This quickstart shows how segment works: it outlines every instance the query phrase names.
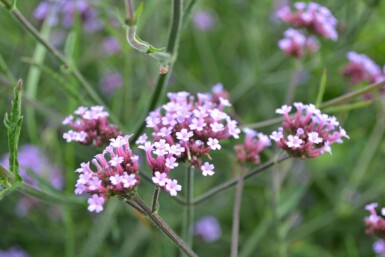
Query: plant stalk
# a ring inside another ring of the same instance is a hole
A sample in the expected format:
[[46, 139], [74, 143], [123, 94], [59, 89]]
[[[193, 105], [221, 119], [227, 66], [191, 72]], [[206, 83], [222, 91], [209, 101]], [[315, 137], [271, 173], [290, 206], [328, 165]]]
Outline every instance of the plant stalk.
[[231, 257], [237, 257], [238, 255], [239, 230], [240, 217], [241, 203], [243, 190], [244, 180], [244, 174], [242, 173], [238, 175], [234, 204], [233, 213], [232, 235], [231, 246]]

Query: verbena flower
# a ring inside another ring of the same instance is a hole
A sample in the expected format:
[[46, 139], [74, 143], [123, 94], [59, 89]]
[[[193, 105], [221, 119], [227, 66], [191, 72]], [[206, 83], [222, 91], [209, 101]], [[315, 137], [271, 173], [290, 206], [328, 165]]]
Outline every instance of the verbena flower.
[[355, 52], [348, 52], [347, 55], [349, 62], [343, 69], [342, 73], [346, 77], [354, 84], [357, 84], [363, 82], [372, 83], [379, 82], [385, 79], [385, 73], [379, 65], [378, 65], [372, 60], [367, 56], [363, 54], [359, 54]]
[[41, 1], [34, 11], [35, 18], [42, 21], [48, 19], [48, 21], [52, 26], [56, 25], [60, 23], [66, 28], [72, 27], [76, 17], [79, 17], [83, 25], [84, 30], [88, 32], [92, 32], [98, 30], [102, 28], [102, 22], [98, 16], [98, 11], [94, 8], [93, 8], [91, 3], [98, 2], [95, 0], [91, 1], [83, 0], [56, 0], [52, 1]]
[[287, 55], [288, 55], [301, 58], [301, 57], [305, 56], [306, 53], [312, 53], [316, 52], [319, 48], [319, 44], [316, 38], [312, 36], [306, 36], [299, 31], [291, 28], [287, 30], [286, 30], [284, 34], [285, 37], [278, 42], [278, 45], [281, 50]]
[[63, 134], [63, 138], [68, 142], [75, 141], [85, 145], [92, 144], [98, 147], [104, 145], [108, 144], [110, 139], [118, 136], [122, 134], [115, 125], [110, 124], [108, 120], [109, 112], [104, 111], [104, 107], [100, 106], [94, 106], [89, 108], [81, 106], [74, 113], [74, 115], [69, 115], [63, 120], [62, 124], [71, 126], [74, 129], [68, 131]]
[[120, 43], [115, 39], [117, 38], [112, 37], [108, 37], [104, 39], [103, 44], [102, 43], [104, 53], [108, 56], [115, 54], [121, 51], [121, 47]]
[[204, 241], [208, 243], [211, 242], [215, 241], [219, 239], [221, 235], [221, 229], [220, 225], [218, 221], [215, 217], [211, 216], [205, 216], [198, 220], [194, 225], [194, 235], [201, 237]]
[[271, 145], [271, 142], [268, 136], [262, 133], [259, 133], [254, 130], [249, 128], [243, 129], [245, 137], [243, 144], [237, 145], [234, 148], [236, 152], [238, 161], [239, 163], [244, 164], [250, 163], [255, 164], [260, 164], [260, 153], [267, 147]]
[[138, 185], [140, 180], [138, 174], [138, 156], [133, 154], [130, 148], [128, 140], [130, 136], [118, 136], [117, 138], [109, 140], [111, 141], [110, 145], [106, 147], [102, 154], [96, 155], [92, 161], [93, 168], [91, 168], [90, 162], [82, 163], [80, 168], [75, 171], [80, 174], [75, 187], [75, 194], [82, 194], [85, 192], [91, 196], [88, 200], [88, 210], [91, 212], [102, 212], [104, 203], [112, 196], [117, 195], [125, 195], [133, 190]]
[[[221, 149], [220, 141], [230, 137], [238, 138], [240, 131], [235, 120], [232, 120], [223, 110], [226, 106], [230, 106], [229, 100], [219, 96], [225, 92], [218, 86], [215, 94], [204, 94], [200, 93], [195, 97], [186, 92], [168, 93], [169, 102], [158, 109], [150, 113], [146, 119], [147, 127], [153, 130], [151, 141], [145, 133], [137, 141], [138, 147], [146, 152], [146, 158], [148, 164], [152, 170], [154, 183], [162, 187], [171, 194], [175, 194], [175, 191], [170, 191], [168, 186], [173, 180], [168, 175], [170, 171], [178, 166], [178, 163], [187, 161], [190, 166], [201, 169], [203, 176], [214, 175], [214, 166], [208, 162], [203, 163], [202, 157], [206, 155], [211, 151]], [[176, 187], [176, 191], [180, 191], [181, 187]], [[167, 174], [167, 181], [166, 179], [164, 174]]]
[[290, 154], [291, 156], [303, 158], [314, 158], [319, 156], [326, 152], [331, 153], [331, 145], [336, 142], [338, 143], [342, 143], [342, 137], [349, 138], [344, 129], [339, 124], [336, 117], [327, 115], [322, 113], [311, 104], [306, 105], [298, 102], [299, 103], [293, 103], [296, 109], [296, 113], [290, 116], [289, 114], [292, 110], [292, 106], [284, 105], [276, 110], [276, 113], [283, 115], [284, 119], [282, 126], [272, 133], [269, 137], [276, 142], [278, 146]]
[[198, 10], [200, 11], [195, 12], [192, 18], [192, 21], [195, 27], [203, 31], [208, 31], [212, 29], [214, 27], [215, 23], [215, 19], [212, 13], [207, 11], [202, 10]]
[[276, 15], [284, 22], [289, 24], [294, 27], [301, 28], [305, 28], [310, 31], [322, 37], [336, 41], [338, 38], [337, 25], [337, 21], [328, 8], [322, 6], [317, 3], [311, 2], [307, 3], [303, 2], [295, 2], [293, 11], [288, 5], [282, 7], [277, 11]]
[[384, 220], [385, 212], [385, 208], [381, 208], [381, 215], [378, 215], [376, 209], [378, 207], [378, 203], [373, 203], [366, 205], [365, 208], [370, 214], [369, 216], [365, 218], [366, 232], [369, 235], [375, 235], [379, 237], [380, 238], [385, 240], [385, 218]]

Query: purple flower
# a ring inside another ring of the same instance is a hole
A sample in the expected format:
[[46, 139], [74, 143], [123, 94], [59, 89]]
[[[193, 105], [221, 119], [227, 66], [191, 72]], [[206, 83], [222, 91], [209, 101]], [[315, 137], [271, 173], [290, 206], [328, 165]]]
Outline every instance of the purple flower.
[[307, 37], [299, 31], [291, 28], [287, 29], [284, 34], [286, 36], [278, 42], [278, 45], [281, 50], [287, 55], [288, 55], [300, 58], [304, 56], [307, 53], [312, 53], [316, 52], [319, 48], [319, 46], [318, 42], [316, 38], [312, 36]]
[[211, 216], [205, 216], [196, 222], [194, 226], [194, 234], [197, 236], [201, 237], [207, 243], [215, 241], [219, 239], [221, 235], [221, 230], [220, 225], [218, 221], [215, 217]]
[[212, 13], [211, 13], [207, 11], [202, 10], [195, 12], [195, 13], [192, 18], [192, 19], [194, 26], [203, 31], [208, 31], [212, 29], [214, 27], [215, 23], [215, 19]]
[[112, 72], [105, 75], [101, 80], [100, 85], [103, 92], [107, 94], [112, 94], [115, 90], [123, 85], [123, 79], [120, 74], [116, 72]]
[[18, 247], [13, 247], [7, 250], [0, 250], [0, 256], [3, 257], [29, 257], [29, 253], [28, 255], [25, 251]]
[[113, 37], [108, 37], [104, 39], [103, 44], [103, 49], [107, 56], [108, 55], [112, 55], [118, 53], [120, 50], [121, 52], [121, 46], [119, 42]]

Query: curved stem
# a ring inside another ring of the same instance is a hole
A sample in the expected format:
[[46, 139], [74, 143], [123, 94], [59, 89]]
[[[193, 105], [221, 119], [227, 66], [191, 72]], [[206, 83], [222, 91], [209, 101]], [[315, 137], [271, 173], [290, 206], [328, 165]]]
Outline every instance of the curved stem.
[[238, 249], [239, 233], [240, 213], [242, 196], [244, 181], [244, 174], [239, 174], [237, 184], [235, 198], [234, 202], [233, 217], [232, 231], [231, 250], [231, 257], [237, 257], [238, 255]]
[[152, 213], [151, 209], [143, 202], [144, 201], [137, 196], [132, 200], [146, 213], [146, 214], [158, 227], [161, 231], [162, 231], [174, 242], [176, 246], [184, 252], [187, 256], [192, 257], [198, 257], [198, 255], [192, 251], [190, 247], [176, 234], [173, 230], [158, 214], [154, 213]]
[[[173, 64], [177, 57], [177, 47], [179, 42], [180, 32], [182, 24], [183, 15], [182, 11], [183, 5], [183, 0], [173, 0], [173, 14], [167, 46], [166, 51], [172, 56], [170, 62], [169, 66], [168, 73], [159, 75], [156, 85], [146, 112], [143, 114], [146, 116], [153, 110], [163, 95], [164, 90], [169, 76], [172, 72]], [[145, 127], [145, 117], [143, 117], [139, 125], [134, 134], [130, 139], [130, 142], [135, 142], [140, 135], [143, 131]]]
[[[215, 187], [204, 194], [194, 199], [190, 204], [194, 205], [198, 204], [206, 200], [212, 196], [222, 191], [231, 187], [237, 183], [239, 178], [235, 178]], [[245, 180], [269, 168], [276, 164], [281, 162], [291, 157], [285, 154], [277, 159], [272, 160], [267, 162], [256, 169], [252, 171], [245, 174], [244, 176], [244, 180]]]

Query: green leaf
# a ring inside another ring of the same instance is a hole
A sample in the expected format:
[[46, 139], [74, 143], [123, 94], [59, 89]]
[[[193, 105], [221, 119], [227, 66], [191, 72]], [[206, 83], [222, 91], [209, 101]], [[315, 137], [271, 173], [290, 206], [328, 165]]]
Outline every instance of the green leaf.
[[17, 85], [15, 88], [15, 96], [12, 102], [12, 109], [10, 115], [6, 114], [5, 117], [4, 122], [7, 129], [8, 139], [8, 144], [10, 156], [9, 157], [10, 168], [9, 169], [16, 179], [16, 181], [21, 182], [22, 180], [19, 174], [19, 166], [17, 158], [18, 154], [18, 146], [22, 121], [23, 118], [21, 114], [21, 109], [22, 87], [22, 80], [19, 80]]
[[[71, 31], [68, 36], [66, 42], [65, 41], [64, 53], [70, 66], [73, 66], [74, 66], [75, 62], [75, 57], [76, 47], [77, 37], [75, 32], [73, 31]], [[69, 67], [71, 68], [73, 67]]]
[[138, 7], [136, 11], [135, 10], [134, 20], [134, 24], [132, 25], [135, 25], [139, 19], [143, 10], [144, 6], [144, 4], [145, 3], [141, 2]]
[[318, 109], [321, 106], [322, 102], [326, 87], [327, 78], [327, 74], [326, 69], [325, 69], [322, 74], [322, 75], [318, 91], [317, 99], [316, 100], [315, 105]]
[[18, 189], [20, 185], [20, 182], [14, 182], [14, 176], [7, 170], [4, 167], [0, 166], [0, 200], [8, 193], [12, 192]]

